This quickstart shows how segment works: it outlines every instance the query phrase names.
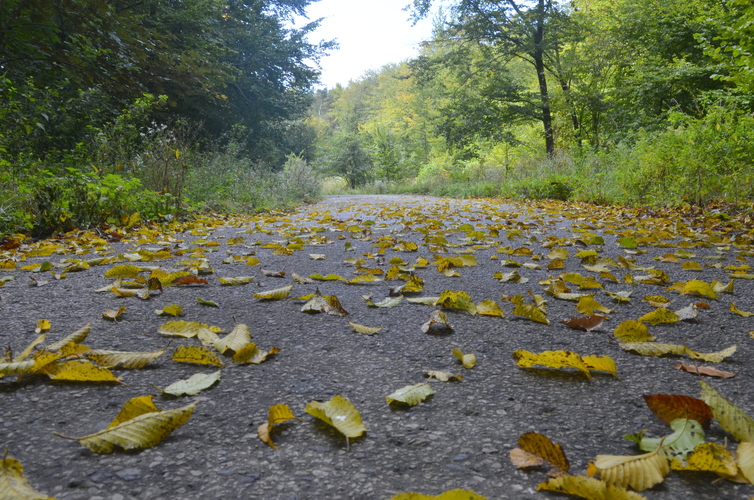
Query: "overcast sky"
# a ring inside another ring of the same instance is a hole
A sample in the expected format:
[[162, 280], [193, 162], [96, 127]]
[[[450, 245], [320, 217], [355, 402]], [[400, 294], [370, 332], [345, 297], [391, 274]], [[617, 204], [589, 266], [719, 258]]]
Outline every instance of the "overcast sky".
[[350, 80], [356, 80], [370, 69], [378, 69], [386, 64], [411, 58], [417, 55], [420, 42], [429, 39], [432, 29], [431, 19], [425, 19], [412, 28], [409, 18], [410, 13], [402, 10], [412, 0], [319, 0], [308, 7], [307, 11], [310, 20], [324, 18], [319, 29], [308, 38], [312, 42], [336, 39], [341, 47], [321, 60], [322, 73], [321, 80], [324, 87], [332, 88], [338, 83], [346, 86]]

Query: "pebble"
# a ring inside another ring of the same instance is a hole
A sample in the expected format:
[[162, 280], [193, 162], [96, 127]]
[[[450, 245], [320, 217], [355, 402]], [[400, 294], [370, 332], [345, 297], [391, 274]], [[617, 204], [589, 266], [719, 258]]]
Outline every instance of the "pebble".
[[127, 468], [116, 472], [115, 473], [116, 476], [125, 481], [129, 481], [137, 479], [141, 477], [141, 470], [136, 468]]

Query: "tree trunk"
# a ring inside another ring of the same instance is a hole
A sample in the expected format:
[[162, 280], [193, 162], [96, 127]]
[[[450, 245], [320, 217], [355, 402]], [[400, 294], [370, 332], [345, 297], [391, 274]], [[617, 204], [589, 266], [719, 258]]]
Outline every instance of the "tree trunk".
[[538, 15], [534, 37], [534, 49], [531, 55], [534, 61], [538, 79], [541, 102], [542, 119], [545, 135], [545, 141], [547, 156], [553, 158], [555, 151], [554, 133], [552, 124], [552, 120], [545, 68], [543, 57], [543, 46], [545, 9], [544, 0], [539, 0], [538, 11]]

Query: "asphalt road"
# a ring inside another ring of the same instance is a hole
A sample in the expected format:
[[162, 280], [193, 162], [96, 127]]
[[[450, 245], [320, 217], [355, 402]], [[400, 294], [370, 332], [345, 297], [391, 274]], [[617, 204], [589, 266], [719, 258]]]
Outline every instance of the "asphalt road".
[[[574, 474], [581, 474], [597, 454], [632, 455], [641, 451], [622, 436], [643, 430], [655, 437], [672, 433], [644, 404], [643, 394], [699, 395], [699, 377], [674, 369], [673, 364], [688, 358], [644, 357], [623, 351], [611, 334], [618, 324], [654, 310], [642, 297], [663, 294], [673, 310], [704, 300], [712, 307], [698, 310], [698, 321], [649, 327], [660, 342], [683, 343], [700, 352], [714, 352], [737, 343], [735, 354], [714, 366], [737, 374], [734, 378], [705, 380], [752, 416], [752, 320], [729, 311], [730, 301], [743, 311], [754, 311], [752, 280], [735, 280], [735, 292], [713, 301], [665, 290], [671, 283], [693, 279], [729, 283], [728, 265], [751, 263], [748, 227], [729, 227], [675, 215], [666, 218], [624, 210], [552, 203], [525, 204], [396, 196], [332, 197], [294, 213], [243, 218], [229, 217], [216, 227], [139, 239], [139, 232], [95, 250], [83, 239], [60, 239], [60, 253], [28, 258], [17, 267], [47, 261], [57, 265], [78, 247], [83, 259], [147, 250], [171, 249], [171, 259], [133, 264], [178, 269], [189, 255], [180, 251], [203, 248], [214, 274], [203, 275], [208, 285], [167, 287], [147, 301], [94, 292], [113, 281], [103, 275], [114, 263], [69, 273], [64, 279], [18, 269], [0, 272], [0, 277], [15, 277], [0, 288], [0, 346], [18, 353], [35, 338], [38, 319], [50, 319], [49, 344], [91, 322], [87, 345], [95, 350], [148, 351], [163, 349], [171, 340], [156, 330], [166, 319], [154, 311], [175, 303], [185, 309], [183, 319], [231, 329], [238, 323], [246, 324], [260, 348], [278, 347], [280, 352], [260, 365], [225, 364], [219, 383], [193, 397], [153, 398], [158, 408], [174, 409], [194, 401], [198, 406], [191, 419], [152, 449], [97, 455], [77, 443], [53, 435], [84, 436], [105, 428], [125, 402], [198, 373], [209, 373], [216, 368], [173, 362], [169, 354], [179, 345], [199, 345], [196, 339], [173, 338], [166, 355], [141, 370], [114, 370], [124, 384], [54, 383], [44, 377], [0, 378], [0, 445], [23, 464], [26, 477], [37, 490], [60, 499], [251, 498], [278, 499], [386, 499], [405, 490], [435, 495], [455, 487], [472, 490], [491, 499], [557, 498], [535, 489], [547, 477], [540, 471], [523, 472], [512, 465], [508, 455], [524, 432], [538, 431], [563, 446]], [[413, 271], [425, 281], [422, 296], [437, 296], [446, 289], [466, 291], [476, 302], [492, 298], [503, 308], [505, 318], [446, 311], [454, 333], [430, 336], [420, 329], [434, 307], [402, 302], [394, 308], [368, 308], [361, 294], [381, 301], [400, 280], [362, 285], [331, 281], [308, 284], [292, 283], [291, 274], [356, 276], [344, 259], [365, 258], [367, 267], [389, 268], [393, 256], [412, 264], [421, 256], [430, 263]], [[545, 295], [541, 281], [567, 271], [594, 276], [605, 287], [594, 298], [614, 311], [602, 326], [589, 332], [572, 329], [558, 322], [578, 315], [574, 303]], [[754, 496], [754, 486], [721, 480], [709, 473], [671, 472], [662, 484], [641, 493], [650, 499], [745, 499]], [[616, 361], [618, 376], [595, 373], [590, 380], [577, 370], [521, 369], [511, 355], [519, 348], [534, 352], [565, 349], [584, 355], [608, 355]], [[619, 284], [584, 270], [576, 252], [589, 248], [605, 257], [634, 259], [636, 265], [661, 269], [669, 275], [667, 286], [622, 283], [627, 268], [610, 269]], [[349, 399], [360, 413], [368, 433], [350, 442], [350, 452], [342, 435], [303, 411], [307, 402], [328, 400], [337, 394]], [[448, 370], [464, 378], [455, 382], [429, 381], [436, 394], [414, 407], [390, 407], [384, 397], [402, 387], [427, 381], [425, 370]], [[513, 304], [500, 298], [529, 292], [545, 296], [549, 326], [512, 315]], [[269, 406], [285, 402], [300, 419], [280, 425], [273, 433], [276, 451], [257, 438], [257, 427], [266, 421]], [[349, 316], [303, 313], [298, 297], [318, 290], [337, 297]], [[472, 251], [479, 264], [456, 269], [461, 276], [446, 277], [433, 264], [436, 255], [452, 256]], [[684, 240], [704, 271], [683, 270], [681, 264], [654, 259], [677, 251]], [[507, 258], [543, 267], [516, 269], [528, 283], [499, 282], [492, 274], [515, 270], [500, 265]], [[259, 302], [252, 294], [293, 284], [289, 299]], [[290, 243], [299, 237], [306, 245], [289, 256], [253, 243]], [[547, 270], [549, 252], [561, 246], [569, 252], [563, 269]], [[629, 234], [645, 242], [637, 256], [627, 253], [616, 241]], [[714, 422], [706, 439], [734, 448], [734, 441]], [[451, 353], [455, 347], [476, 355], [476, 367], [465, 370]], [[256, 276], [250, 285], [220, 286], [216, 276]], [[386, 327], [375, 335], [356, 334], [347, 322]], [[604, 292], [633, 291], [630, 303], [616, 304]], [[128, 308], [117, 322], [104, 320], [101, 313], [123, 305]], [[506, 249], [528, 248], [541, 259], [505, 254]], [[393, 250], [400, 241], [418, 243], [417, 252]], [[590, 234], [604, 237], [604, 245], [579, 245]], [[381, 256], [375, 244], [383, 237], [395, 238]], [[283, 278], [263, 276], [260, 269], [286, 272]], [[218, 303], [218, 308], [199, 305], [197, 297]], [[246, 256], [259, 258], [259, 266], [245, 266]], [[308, 254], [325, 254], [325, 260], [312, 260]], [[244, 244], [228, 244], [236, 237], [245, 237]], [[30, 278], [50, 281], [35, 287]], [[8, 251], [8, 258], [31, 247]], [[440, 235], [450, 244], [440, 249]]]

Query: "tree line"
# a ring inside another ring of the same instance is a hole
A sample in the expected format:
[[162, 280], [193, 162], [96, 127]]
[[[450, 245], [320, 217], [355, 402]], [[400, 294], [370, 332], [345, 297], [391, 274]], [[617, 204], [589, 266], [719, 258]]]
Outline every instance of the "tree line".
[[[317, 130], [317, 161], [322, 168], [345, 178], [352, 187], [366, 185], [368, 189], [404, 189], [441, 194], [512, 194], [537, 197], [575, 197], [601, 202], [677, 204], [751, 200], [754, 151], [752, 109], [754, 93], [754, 4], [745, 0], [457, 0], [445, 5], [435, 20], [435, 31], [416, 58], [371, 72], [345, 86], [318, 92], [309, 123]], [[417, 19], [430, 14], [433, 0], [414, 0], [410, 12]]]

